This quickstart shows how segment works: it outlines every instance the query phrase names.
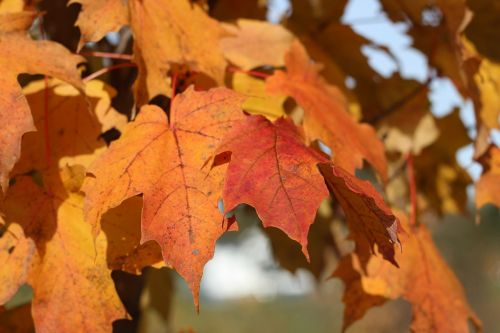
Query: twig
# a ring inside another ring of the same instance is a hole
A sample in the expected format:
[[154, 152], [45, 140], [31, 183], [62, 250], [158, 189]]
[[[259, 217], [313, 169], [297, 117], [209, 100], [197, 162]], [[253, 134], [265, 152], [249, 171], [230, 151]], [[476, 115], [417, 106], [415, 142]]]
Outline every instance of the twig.
[[417, 207], [417, 189], [415, 177], [415, 172], [413, 159], [413, 155], [410, 151], [406, 156], [407, 164], [407, 174], [409, 186], [410, 198], [411, 207], [410, 214], [410, 225], [415, 227], [416, 223]]
[[121, 68], [133, 67], [137, 67], [137, 65], [133, 63], [120, 63], [122, 64], [118, 64], [111, 66], [103, 68], [91, 74], [84, 78], [82, 79], [85, 83], [98, 77], [113, 70]]
[[79, 54], [83, 56], [96, 57], [101, 57], [113, 59], [129, 60], [133, 60], [133, 55], [127, 54], [123, 54], [107, 52], [99, 52], [95, 51], [97, 52], [83, 52]]

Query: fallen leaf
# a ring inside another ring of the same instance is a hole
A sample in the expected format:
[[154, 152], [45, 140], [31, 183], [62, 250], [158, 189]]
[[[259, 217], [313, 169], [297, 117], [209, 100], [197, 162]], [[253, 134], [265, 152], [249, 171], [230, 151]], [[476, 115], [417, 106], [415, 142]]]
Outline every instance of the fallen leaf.
[[245, 203], [253, 206], [265, 227], [275, 227], [281, 229], [292, 239], [300, 243], [305, 257], [309, 258], [307, 247], [307, 239], [310, 226], [313, 222], [318, 208], [322, 201], [329, 195], [323, 179], [317, 168], [317, 164], [321, 162], [327, 162], [327, 159], [305, 145], [304, 140], [292, 122], [281, 117], [274, 124], [260, 116], [250, 116], [235, 126], [226, 136], [216, 152], [220, 154], [229, 152], [231, 156], [225, 179], [223, 196], [225, 211], [229, 212], [240, 204]]
[[309, 141], [320, 140], [332, 150], [332, 158], [335, 164], [344, 168], [353, 174], [357, 168], [362, 168], [363, 159], [367, 160], [385, 181], [387, 174], [387, 166], [382, 142], [377, 138], [375, 131], [370, 125], [357, 123], [348, 113], [345, 99], [337, 88], [328, 84], [318, 73], [321, 66], [312, 62], [300, 42], [295, 41], [286, 57], [287, 72], [277, 71], [266, 80], [267, 90], [272, 93], [289, 95], [295, 99], [304, 110], [304, 127], [306, 136]]
[[[0, 14], [0, 69], [2, 73], [0, 80], [0, 86], [3, 92], [3, 97], [0, 101], [0, 119], [7, 119], [0, 126], [0, 185], [3, 191], [7, 190], [10, 171], [19, 158], [21, 147], [21, 139], [24, 134], [35, 130], [28, 105], [17, 80], [17, 75], [21, 73], [35, 74], [39, 73], [59, 78], [81, 89], [83, 86], [77, 66], [79, 63], [83, 62], [83, 58], [72, 54], [61, 45], [50, 41], [34, 41], [28, 35], [27, 31], [38, 14], [34, 12], [21, 12], [17, 13]], [[57, 58], [57, 62], [52, 61]]]
[[95, 231], [99, 230], [98, 224], [103, 213], [130, 197], [143, 193], [144, 206], [142, 214], [142, 243], [153, 239], [160, 245], [165, 263], [175, 268], [187, 282], [192, 291], [196, 305], [198, 305], [199, 285], [205, 263], [213, 256], [215, 242], [226, 229], [223, 215], [217, 206], [222, 190], [225, 168], [219, 168], [209, 173], [202, 170], [205, 163], [213, 153], [224, 134], [230, 130], [234, 122], [242, 118], [241, 105], [244, 99], [241, 95], [224, 88], [218, 88], [205, 92], [196, 92], [192, 87], [173, 99], [169, 123], [162, 110], [154, 106], [144, 106], [135, 120], [126, 127], [120, 139], [112, 143], [110, 149], [91, 165], [83, 190], [86, 194], [85, 212], [87, 221], [92, 225]]

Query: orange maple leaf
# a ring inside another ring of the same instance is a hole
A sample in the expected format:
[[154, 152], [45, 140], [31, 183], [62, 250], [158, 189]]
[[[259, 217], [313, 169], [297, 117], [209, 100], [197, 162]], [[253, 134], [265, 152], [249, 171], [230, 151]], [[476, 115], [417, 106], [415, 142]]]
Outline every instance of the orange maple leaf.
[[223, 216], [217, 206], [222, 190], [225, 168], [220, 168], [209, 173], [201, 170], [212, 154], [224, 134], [230, 130], [233, 123], [243, 117], [241, 107], [244, 97], [223, 87], [204, 92], [195, 92], [192, 87], [173, 99], [169, 124], [163, 111], [155, 106], [146, 106], [142, 108], [137, 118], [125, 128], [123, 135], [118, 141], [112, 143], [110, 149], [90, 167], [89, 172], [92, 176], [87, 178], [83, 190], [87, 194], [85, 208], [87, 219], [97, 231], [101, 215], [127, 198], [144, 193], [144, 206], [142, 214], [142, 243], [153, 239], [160, 245], [166, 264], [175, 268], [186, 280], [192, 291], [196, 304], [198, 304], [199, 285], [204, 266], [213, 255], [215, 242], [226, 229]]
[[402, 235], [406, 250], [398, 255], [399, 269], [376, 257], [372, 257], [364, 268], [360, 258], [355, 254], [348, 255], [342, 259], [334, 275], [342, 279], [346, 286], [343, 301], [346, 306], [344, 314], [344, 330], [365, 314], [367, 310], [376, 305], [380, 305], [389, 299], [395, 299], [402, 297], [409, 301], [413, 308], [413, 318], [410, 330], [415, 333], [462, 332], [469, 332], [469, 318], [478, 331], [482, 333], [482, 324], [468, 304], [461, 285], [436, 248], [428, 229], [423, 225], [411, 227], [408, 223], [406, 217], [400, 214], [399, 217], [404, 229], [409, 232]]
[[50, 41], [34, 41], [28, 35], [27, 31], [37, 14], [33, 12], [20, 12], [0, 15], [0, 69], [2, 73], [0, 80], [0, 87], [3, 96], [0, 100], [0, 117], [3, 121], [0, 125], [0, 185], [3, 191], [7, 190], [10, 171], [20, 157], [21, 139], [23, 134], [35, 130], [29, 107], [17, 81], [17, 75], [21, 73], [28, 73], [32, 74], [41, 73], [59, 78], [81, 89], [83, 85], [77, 65], [85, 60], [82, 57], [71, 53], [61, 45]]
[[371, 163], [384, 180], [387, 176], [387, 163], [385, 158], [383, 144], [377, 137], [375, 130], [369, 124], [359, 124], [351, 117], [347, 111], [345, 98], [337, 88], [328, 84], [318, 73], [321, 66], [312, 62], [301, 43], [296, 40], [285, 57], [287, 71], [276, 71], [273, 76], [266, 79], [266, 85], [268, 92], [276, 94], [284, 94], [293, 97], [304, 110], [304, 127], [306, 136], [309, 141], [320, 140], [332, 149], [332, 158], [335, 164], [354, 174], [356, 168], [361, 168], [364, 159]]

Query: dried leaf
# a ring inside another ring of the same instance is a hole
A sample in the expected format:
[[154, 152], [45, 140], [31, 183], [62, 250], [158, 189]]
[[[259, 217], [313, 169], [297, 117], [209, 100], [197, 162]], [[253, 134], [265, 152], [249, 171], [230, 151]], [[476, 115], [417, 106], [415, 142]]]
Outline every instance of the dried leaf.
[[357, 254], [359, 255], [363, 264], [367, 263], [370, 252], [366, 251], [367, 247], [374, 253], [376, 243], [379, 251], [387, 261], [391, 262], [393, 265], [398, 266], [395, 259], [395, 253], [394, 246], [399, 243], [398, 233], [400, 230], [399, 222], [385, 202], [382, 197], [368, 181], [361, 180], [347, 172], [343, 169], [334, 165], [324, 164], [320, 164], [319, 168], [322, 174], [325, 178], [326, 183], [336, 200], [340, 203], [346, 215], [349, 228], [351, 232], [351, 238], [355, 241]]

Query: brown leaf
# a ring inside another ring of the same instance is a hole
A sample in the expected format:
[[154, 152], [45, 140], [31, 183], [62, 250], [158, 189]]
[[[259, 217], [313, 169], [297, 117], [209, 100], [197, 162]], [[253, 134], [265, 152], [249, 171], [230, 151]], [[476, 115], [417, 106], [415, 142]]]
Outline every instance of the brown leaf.
[[400, 230], [399, 221], [393, 214], [381, 196], [371, 184], [370, 182], [361, 180], [347, 172], [343, 169], [334, 165], [324, 164], [320, 164], [319, 169], [325, 178], [327, 186], [332, 194], [342, 207], [346, 215], [349, 228], [351, 232], [351, 238], [356, 242], [356, 251], [361, 258], [363, 264], [366, 264], [370, 255], [369, 248], [373, 254], [376, 245], [383, 257], [394, 265], [398, 266], [395, 259], [395, 254], [394, 245], [399, 244], [398, 233]]
[[35, 329], [32, 316], [31, 315], [31, 304], [27, 304], [8, 310], [4, 312], [0, 311], [0, 333], [34, 333]]
[[72, 54], [62, 46], [56, 43], [48, 41], [34, 41], [28, 36], [27, 31], [37, 14], [33, 12], [18, 12], [20, 13], [0, 14], [0, 69], [2, 73], [0, 80], [0, 87], [2, 91], [3, 97], [0, 101], [0, 119], [7, 119], [0, 126], [0, 185], [3, 191], [7, 190], [10, 171], [20, 156], [21, 138], [24, 134], [35, 130], [27, 102], [22, 94], [21, 89], [17, 81], [17, 74], [26, 73], [34, 74], [39, 73], [59, 78], [81, 89], [83, 87], [77, 65], [84, 61], [82, 57]]
[[439, 0], [435, 1], [425, 0], [421, 1], [403, 0], [381, 0], [381, 4], [387, 14], [393, 21], [400, 22], [410, 22], [409, 27], [408, 34], [412, 37], [414, 46], [426, 55], [429, 61], [430, 65], [437, 69], [439, 74], [450, 78], [459, 90], [463, 91], [466, 86], [467, 79], [464, 71], [462, 67], [462, 58], [460, 38], [460, 34], [463, 29], [463, 24], [466, 10], [465, 1], [459, 1]]
[[224, 133], [230, 130], [233, 123], [243, 117], [240, 107], [243, 101], [242, 96], [225, 88], [218, 88], [205, 92], [196, 92], [191, 88], [174, 98], [169, 124], [161, 108], [145, 105], [134, 122], [127, 126], [121, 138], [111, 144], [111, 148], [91, 166], [83, 189], [86, 194], [85, 213], [88, 221], [96, 231], [103, 213], [130, 197], [144, 193], [144, 206], [142, 214], [142, 243], [153, 239], [160, 245], [166, 264], [175, 268], [186, 280], [192, 291], [196, 304], [198, 304], [199, 285], [205, 263], [213, 256], [215, 242], [225, 230], [223, 216], [217, 207], [222, 190], [225, 168], [204, 172], [202, 168], [215, 149]]

